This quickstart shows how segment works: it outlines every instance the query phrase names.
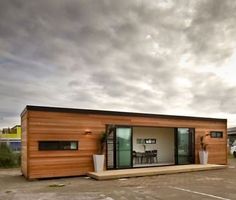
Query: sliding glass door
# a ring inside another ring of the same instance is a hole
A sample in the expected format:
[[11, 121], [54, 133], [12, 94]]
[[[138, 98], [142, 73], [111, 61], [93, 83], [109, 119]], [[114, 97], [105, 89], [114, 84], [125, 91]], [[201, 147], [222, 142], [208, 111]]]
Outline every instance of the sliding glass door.
[[176, 131], [176, 152], [175, 150], [176, 158], [176, 164], [190, 164], [194, 163], [194, 129], [188, 128], [177, 128]]
[[[107, 139], [107, 158], [106, 156], [107, 164], [107, 169], [116, 169], [133, 168], [133, 136], [132, 127], [124, 126], [113, 126]], [[194, 163], [194, 144], [195, 146], [194, 137], [195, 139], [194, 132], [195, 130], [192, 128], [175, 128], [175, 164], [177, 165], [186, 164], [190, 164]], [[159, 148], [160, 155], [164, 153], [165, 155], [165, 149]]]
[[129, 127], [117, 127], [116, 130], [116, 168], [131, 168], [132, 164], [132, 129]]
[[109, 134], [107, 140], [107, 169], [118, 169], [131, 168], [132, 166], [132, 128], [130, 127], [120, 126], [116, 126], [111, 129], [106, 131], [110, 133]]

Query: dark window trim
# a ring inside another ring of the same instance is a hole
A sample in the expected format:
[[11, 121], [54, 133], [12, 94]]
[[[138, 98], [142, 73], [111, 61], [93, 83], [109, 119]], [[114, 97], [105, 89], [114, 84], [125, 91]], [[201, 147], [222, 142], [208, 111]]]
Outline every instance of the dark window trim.
[[189, 161], [190, 163], [188, 164], [194, 164], [195, 162], [195, 128], [189, 127], [176, 127], [178, 128], [174, 128], [174, 133], [175, 137], [174, 135], [175, 143], [175, 165], [186, 165], [184, 164], [179, 164], [178, 153], [178, 129], [181, 128], [185, 128], [189, 129], [189, 135], [190, 133], [189, 142], [189, 157], [188, 155]]
[[[128, 169], [132, 169], [133, 167], [133, 126], [125, 125], [115, 125], [115, 127], [113, 131], [114, 131], [113, 134], [113, 167], [110, 167], [108, 164], [108, 147], [107, 149], [108, 145], [106, 141], [106, 166], [107, 170], [113, 170]], [[117, 137], [116, 139], [117, 134], [116, 132], [117, 128], [130, 128], [131, 130], [131, 150], [130, 154], [131, 158], [131, 165], [130, 167], [126, 167], [118, 168], [117, 157], [117, 152], [116, 154], [117, 148]], [[107, 129], [109, 124], [106, 124], [106, 131]]]
[[[113, 167], [109, 167], [108, 162], [108, 154], [107, 141], [106, 144], [106, 166], [107, 170], [113, 170], [126, 169], [145, 168], [150, 168], [154, 166], [142, 166], [138, 167], [133, 166], [133, 129], [136, 127], [156, 128], [170, 128], [174, 130], [174, 146], [175, 160], [175, 164], [167, 165], [163, 165], [166, 166], [171, 166], [180, 165], [178, 164], [177, 147], [178, 143], [177, 138], [177, 129], [176, 127], [168, 127], [154, 126], [136, 125], [115, 125], [115, 128], [113, 138], [114, 143], [113, 144], [113, 157], [114, 161], [113, 163]], [[117, 164], [116, 161], [116, 128], [118, 127], [122, 127], [120, 128], [126, 127], [131, 128], [132, 132], [132, 136], [131, 143], [132, 146], [131, 157], [132, 166], [127, 168], [116, 168]], [[194, 164], [195, 162], [195, 128], [193, 127], [184, 127], [186, 126], [181, 127], [181, 126], [177, 128], [188, 128], [190, 130], [191, 134], [190, 140], [191, 144], [189, 147], [190, 148], [189, 152], [191, 152], [189, 158], [191, 163], [188, 164]], [[106, 124], [106, 131], [107, 129], [109, 124]], [[155, 166], [155, 167], [159, 167], [157, 166]]]
[[[71, 140], [67, 141], [69, 140], [46, 140], [42, 141], [38, 141], [38, 150], [41, 151], [77, 151], [79, 148], [79, 141]], [[58, 144], [59, 148], [61, 144], [60, 143], [66, 142], [71, 142], [69, 143], [74, 142], [76, 143], [76, 149], [64, 149], [60, 148], [56, 149], [42, 149], [42, 147], [40, 147], [40, 143], [44, 143], [42, 142], [47, 143], [48, 141], [48, 143], [52, 142], [59, 143], [59, 146]]]
[[210, 131], [210, 137], [213, 138], [223, 138], [223, 131]]

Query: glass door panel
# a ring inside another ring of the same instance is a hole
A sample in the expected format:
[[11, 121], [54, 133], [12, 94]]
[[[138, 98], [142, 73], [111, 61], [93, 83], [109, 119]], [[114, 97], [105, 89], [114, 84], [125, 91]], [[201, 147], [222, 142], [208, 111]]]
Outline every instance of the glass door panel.
[[116, 168], [130, 168], [132, 165], [132, 161], [131, 157], [132, 151], [132, 129], [129, 127], [117, 127], [116, 130]]
[[194, 146], [193, 137], [194, 139], [193, 134], [194, 133], [193, 129], [187, 128], [177, 128], [176, 139], [176, 147], [177, 145], [176, 154], [176, 163], [179, 164], [189, 164], [193, 163], [193, 154], [194, 156], [193, 149], [193, 144]]

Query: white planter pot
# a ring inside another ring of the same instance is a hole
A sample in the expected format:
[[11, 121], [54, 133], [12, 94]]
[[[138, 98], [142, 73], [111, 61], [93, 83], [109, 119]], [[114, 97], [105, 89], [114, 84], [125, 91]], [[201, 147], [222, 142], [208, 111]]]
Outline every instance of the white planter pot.
[[208, 152], [206, 151], [199, 151], [199, 156], [200, 164], [204, 164], [204, 165], [208, 163]]
[[94, 168], [95, 172], [103, 171], [104, 169], [104, 155], [93, 155]]

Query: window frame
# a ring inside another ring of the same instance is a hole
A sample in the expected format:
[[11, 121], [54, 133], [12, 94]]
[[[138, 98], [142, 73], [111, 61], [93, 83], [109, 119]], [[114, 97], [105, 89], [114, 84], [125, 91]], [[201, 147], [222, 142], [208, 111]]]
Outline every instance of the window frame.
[[156, 144], [156, 140], [158, 139], [154, 138], [146, 138], [148, 139], [144, 139], [144, 144]]
[[[38, 151], [75, 151], [79, 150], [79, 141], [73, 140], [47, 140], [43, 140], [38, 141]], [[41, 147], [43, 146], [39, 145], [43, 143], [58, 143], [56, 144], [58, 148], [52, 149], [46, 149]], [[71, 146], [71, 143], [76, 143], [76, 147], [75, 149], [67, 148], [62, 148], [67, 145], [63, 145], [63, 143], [64, 143], [70, 143]]]
[[210, 131], [210, 137], [212, 138], [219, 139], [224, 137], [223, 131]]

